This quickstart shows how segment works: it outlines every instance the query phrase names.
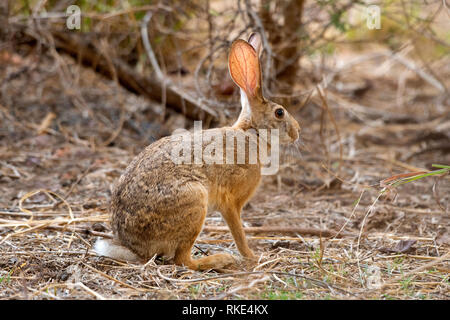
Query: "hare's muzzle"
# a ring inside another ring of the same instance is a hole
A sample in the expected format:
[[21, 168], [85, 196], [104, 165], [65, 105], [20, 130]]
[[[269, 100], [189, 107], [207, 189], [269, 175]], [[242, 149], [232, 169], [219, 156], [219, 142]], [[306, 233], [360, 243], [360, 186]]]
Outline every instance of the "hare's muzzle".
[[291, 116], [291, 120], [288, 131], [288, 134], [292, 140], [292, 142], [298, 141], [301, 128], [298, 122], [292, 117]]

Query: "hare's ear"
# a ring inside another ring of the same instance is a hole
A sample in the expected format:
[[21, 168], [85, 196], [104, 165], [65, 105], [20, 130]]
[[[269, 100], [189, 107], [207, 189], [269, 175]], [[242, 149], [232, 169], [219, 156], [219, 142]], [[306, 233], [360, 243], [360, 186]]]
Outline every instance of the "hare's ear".
[[244, 40], [239, 39], [233, 42], [229, 55], [229, 71], [232, 78], [237, 85], [246, 93], [247, 97], [251, 100], [257, 99], [262, 100], [261, 81], [261, 75], [260, 64], [257, 52], [255, 51], [254, 47]]
[[252, 45], [252, 46], [255, 50], [259, 58], [261, 56], [262, 48], [262, 42], [261, 35], [258, 33], [254, 32], [249, 36], [248, 43]]

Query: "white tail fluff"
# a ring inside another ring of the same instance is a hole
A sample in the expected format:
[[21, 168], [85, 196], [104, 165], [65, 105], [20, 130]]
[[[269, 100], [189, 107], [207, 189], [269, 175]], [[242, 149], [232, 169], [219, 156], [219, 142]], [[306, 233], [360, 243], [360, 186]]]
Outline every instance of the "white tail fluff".
[[99, 255], [121, 260], [132, 261], [134, 262], [139, 260], [138, 256], [136, 255], [126, 247], [116, 244], [114, 240], [110, 240], [98, 239], [94, 246], [94, 251]]

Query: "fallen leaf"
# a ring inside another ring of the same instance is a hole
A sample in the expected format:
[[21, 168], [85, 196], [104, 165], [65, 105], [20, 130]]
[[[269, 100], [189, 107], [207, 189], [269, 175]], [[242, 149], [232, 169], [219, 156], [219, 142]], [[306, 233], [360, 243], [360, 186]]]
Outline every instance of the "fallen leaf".
[[447, 228], [443, 228], [439, 230], [438, 229], [438, 233], [435, 239], [436, 243], [439, 245], [448, 244], [446, 245], [450, 244], [450, 234], [448, 229]]
[[394, 248], [389, 248], [383, 247], [378, 250], [384, 253], [406, 253], [411, 250], [415, 248], [411, 247], [418, 241], [416, 240], [400, 240]]

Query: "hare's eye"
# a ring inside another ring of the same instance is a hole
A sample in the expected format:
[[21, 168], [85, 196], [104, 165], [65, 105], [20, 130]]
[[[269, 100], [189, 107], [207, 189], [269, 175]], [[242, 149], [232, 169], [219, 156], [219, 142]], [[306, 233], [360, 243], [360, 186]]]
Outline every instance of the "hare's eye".
[[275, 114], [277, 118], [282, 118], [284, 115], [284, 110], [282, 108], [278, 108], [275, 110]]

